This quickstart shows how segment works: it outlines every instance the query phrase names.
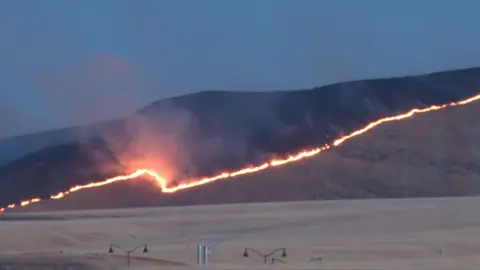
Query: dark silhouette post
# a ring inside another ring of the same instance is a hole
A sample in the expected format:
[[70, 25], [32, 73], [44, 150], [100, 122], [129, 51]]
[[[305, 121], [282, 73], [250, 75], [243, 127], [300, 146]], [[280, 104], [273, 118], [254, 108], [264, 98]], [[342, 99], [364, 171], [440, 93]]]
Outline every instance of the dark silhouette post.
[[260, 256], [264, 258], [264, 264], [267, 264], [267, 261], [268, 257], [269, 257], [280, 251], [282, 251], [281, 257], [283, 257], [283, 258], [287, 256], [286, 252], [286, 248], [278, 248], [269, 253], [264, 254], [252, 248], [245, 248], [244, 250], [243, 257], [249, 257], [248, 251], [251, 251]]
[[138, 249], [138, 248], [143, 247], [143, 253], [148, 253], [147, 244], [142, 244], [132, 249], [128, 250], [118, 245], [114, 244], [110, 244], [110, 247], [108, 253], [114, 253], [113, 247], [117, 248], [121, 250], [127, 254], [127, 267], [130, 268], [130, 257], [131, 253]]

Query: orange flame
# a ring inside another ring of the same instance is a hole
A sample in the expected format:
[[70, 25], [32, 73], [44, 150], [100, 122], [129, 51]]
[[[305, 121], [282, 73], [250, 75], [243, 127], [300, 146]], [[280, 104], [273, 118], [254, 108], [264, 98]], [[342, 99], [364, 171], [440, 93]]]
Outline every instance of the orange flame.
[[[178, 191], [203, 185], [224, 179], [233, 178], [242, 175], [250, 174], [265, 170], [267, 168], [279, 166], [315, 156], [326, 150], [340, 145], [352, 138], [360, 135], [384, 123], [402, 120], [409, 118], [417, 114], [433, 111], [437, 111], [449, 107], [464, 105], [480, 100], [480, 94], [479, 94], [463, 100], [442, 105], [434, 105], [423, 109], [415, 108], [405, 113], [380, 119], [370, 123], [364, 127], [355, 131], [336, 140], [330, 145], [326, 145], [309, 150], [305, 150], [300, 152], [295, 155], [291, 155], [283, 159], [275, 159], [260, 165], [248, 167], [232, 172], [224, 172], [214, 176], [197, 179], [184, 180], [176, 186], [168, 187], [168, 181], [160, 176], [157, 172], [147, 169], [139, 169], [132, 173], [127, 175], [121, 175], [98, 182], [95, 182], [84, 185], [78, 185], [50, 197], [53, 200], [58, 200], [63, 198], [71, 193], [86, 189], [104, 186], [117, 182], [125, 181], [137, 178], [141, 176], [150, 176], [159, 187], [163, 193], [173, 193]], [[33, 198], [33, 199], [22, 201], [19, 205], [11, 204], [4, 208], [0, 208], [0, 213], [12, 208], [21, 207], [40, 202], [41, 198]]]

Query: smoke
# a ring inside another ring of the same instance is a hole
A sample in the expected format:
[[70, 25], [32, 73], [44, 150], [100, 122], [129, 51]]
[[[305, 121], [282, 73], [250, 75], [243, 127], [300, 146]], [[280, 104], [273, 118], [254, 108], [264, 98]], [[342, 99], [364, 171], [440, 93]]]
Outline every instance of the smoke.
[[97, 54], [91, 56], [69, 70], [58, 76], [58, 74], [52, 75], [43, 88], [53, 102], [61, 107], [71, 122], [81, 125], [87, 124], [95, 121], [116, 118], [134, 110], [140, 103], [140, 97], [138, 93], [142, 90], [143, 86], [133, 66], [128, 62], [117, 55], [105, 54]]
[[[83, 4], [59, 6], [55, 11], [37, 3], [27, 9], [22, 5], [2, 2], [0, 10], [0, 73], [6, 73], [8, 77], [34, 78], [28, 85], [14, 86], [6, 85], [8, 92], [21, 88], [34, 88], [34, 100], [45, 110], [53, 113], [38, 113], [39, 109], [32, 110], [35, 117], [24, 115], [21, 126], [28, 126], [28, 130], [45, 129], [63, 126], [67, 123], [84, 124], [95, 120], [117, 117], [146, 103], [147, 99], [137, 97], [144, 89], [137, 84], [143, 79], [132, 78], [130, 62], [116, 55], [106, 54], [91, 55], [91, 51], [129, 51], [129, 56], [157, 79], [159, 92], [175, 95], [171, 89], [186, 91], [211, 88], [268, 90], [303, 87], [359, 78], [384, 76], [411, 71], [417, 73], [427, 70], [472, 64], [478, 43], [474, 35], [466, 30], [476, 21], [466, 24], [476, 8], [455, 4], [436, 4], [440, 12], [429, 13], [432, 4], [397, 4], [393, 7], [379, 2], [366, 4], [308, 1], [297, 2], [285, 1], [271, 1], [253, 5], [240, 3], [216, 6], [200, 5], [193, 9], [190, 5], [163, 2], [129, 3], [120, 1], [114, 5], [97, 5], [90, 7]], [[449, 21], [456, 7], [465, 8], [465, 16]], [[103, 94], [107, 88], [116, 89], [115, 94]], [[412, 14], [409, 21], [399, 14]], [[30, 106], [22, 103], [16, 106], [26, 108]], [[91, 10], [96, 10], [90, 13], [78, 15]], [[4, 132], [13, 132], [14, 127]], [[245, 21], [245, 16], [253, 19]]]
[[[22, 72], [28, 74], [29, 82], [28, 95], [20, 95], [5, 86], [0, 94], [2, 106], [0, 110], [4, 125], [0, 131], [3, 135], [8, 134], [22, 124], [27, 130], [31, 128], [39, 132], [20, 137], [3, 139], [0, 143], [0, 164], [4, 164], [27, 154], [52, 145], [57, 145], [79, 141], [87, 141], [98, 134], [99, 130], [104, 130], [100, 127], [112, 119], [131, 114], [137, 108], [144, 104], [142, 93], [146, 87], [145, 82], [133, 64], [118, 55], [103, 53], [95, 53], [76, 61], [68, 61], [68, 65], [61, 68], [47, 62], [42, 70], [33, 56], [24, 60], [33, 62], [29, 64], [13, 66], [14, 72]], [[9, 48], [2, 48], [7, 51], [0, 50], [0, 59], [4, 53], [11, 62], [15, 62], [16, 56], [7, 54]], [[58, 127], [65, 127], [62, 123], [70, 123], [68, 128], [42, 133], [46, 130], [51, 130]], [[0, 62], [0, 72], [3, 67]]]
[[[43, 131], [73, 125], [80, 125], [125, 114], [125, 112], [139, 106], [134, 95], [138, 81], [130, 63], [116, 55], [106, 53], [87, 51], [81, 45], [81, 38], [72, 31], [59, 26], [50, 16], [33, 10], [41, 10], [42, 6], [33, 5], [30, 10], [21, 5], [1, 3], [0, 14], [0, 76], [2, 90], [0, 96], [1, 118], [2, 122], [10, 121], [10, 115], [16, 115], [22, 125], [7, 125], [2, 128], [0, 136], [11, 136], [23, 133]], [[106, 90], [116, 89], [115, 95], [108, 95]]]
[[[103, 152], [93, 150], [102, 170], [107, 171], [113, 168], [119, 172], [131, 172], [139, 168], [146, 168], [155, 170], [165, 178], [174, 181], [192, 177], [204, 176], [224, 170], [237, 168], [249, 163], [263, 162], [273, 154], [263, 147], [262, 142], [270, 138], [275, 139], [288, 136], [296, 132], [298, 128], [295, 124], [285, 124], [279, 119], [278, 108], [287, 101], [283, 95], [215, 92], [206, 92], [177, 98], [175, 103], [171, 100], [163, 100], [150, 105], [114, 125], [102, 126], [96, 131], [105, 143], [109, 153], [113, 153], [118, 162], [118, 167], [112, 167], [101, 160], [108, 160]], [[265, 134], [260, 141], [251, 141], [260, 134]], [[248, 103], [249, 109], [244, 109]]]
[[[160, 105], [152, 105], [154, 112], [129, 114], [138, 107], [142, 99], [141, 93], [145, 90], [146, 85], [135, 66], [124, 58], [113, 54], [97, 53], [75, 62], [69, 68], [46, 70], [34, 80], [45, 99], [54, 107], [60, 117], [79, 126], [55, 132], [55, 141], [48, 135], [45, 141], [39, 141], [40, 137], [36, 137], [36, 143], [29, 147], [22, 149], [25, 153], [57, 144], [69, 143], [73, 141], [88, 145], [92, 140], [97, 141], [87, 148], [95, 162], [97, 170], [106, 175], [131, 172], [139, 168], [154, 169], [168, 179], [182, 179], [186, 176], [205, 174], [204, 168], [212, 167], [212, 164], [218, 164], [217, 170], [236, 164], [244, 165], [248, 155], [263, 158], [268, 154], [261, 149], [255, 149], [250, 146], [248, 141], [260, 128], [282, 136], [290, 134], [295, 128], [282, 123], [273, 109], [285, 100], [274, 95], [268, 95], [251, 104], [251, 108], [245, 111], [245, 100], [236, 101], [225, 101], [218, 97], [207, 98], [206, 103], [201, 105], [200, 116], [196, 115], [190, 110], [196, 107], [181, 108], [168, 101], [162, 101]], [[106, 119], [121, 115], [128, 115], [121, 119], [101, 121], [94, 124], [86, 124], [102, 118]], [[218, 119], [204, 118], [210, 107]], [[199, 118], [206, 120], [200, 126]], [[244, 81], [240, 76], [238, 82]]]

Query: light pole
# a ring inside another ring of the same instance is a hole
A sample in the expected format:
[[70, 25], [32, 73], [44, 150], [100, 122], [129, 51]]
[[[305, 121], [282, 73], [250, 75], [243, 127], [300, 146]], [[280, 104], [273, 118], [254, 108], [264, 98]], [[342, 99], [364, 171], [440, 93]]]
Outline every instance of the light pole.
[[282, 251], [282, 253], [281, 257], [283, 257], [283, 258], [287, 256], [286, 252], [286, 248], [278, 248], [269, 253], [264, 254], [252, 248], [245, 248], [244, 250], [243, 257], [249, 257], [248, 251], [250, 250], [251, 251], [260, 256], [264, 258], [264, 264], [267, 264], [267, 258], [273, 255], [277, 252]]
[[141, 247], [145, 247], [143, 249], [143, 253], [148, 253], [147, 244], [142, 244], [132, 249], [128, 250], [118, 245], [114, 244], [110, 244], [110, 247], [108, 253], [114, 253], [113, 247], [117, 248], [121, 250], [127, 254], [127, 265], [129, 269], [130, 267], [130, 254], [136, 250]]

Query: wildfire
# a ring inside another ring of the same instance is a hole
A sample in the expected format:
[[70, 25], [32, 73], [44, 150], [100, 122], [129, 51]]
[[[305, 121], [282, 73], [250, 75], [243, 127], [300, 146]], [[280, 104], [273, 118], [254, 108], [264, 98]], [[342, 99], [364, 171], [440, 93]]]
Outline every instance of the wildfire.
[[[340, 145], [352, 138], [360, 135], [384, 123], [402, 120], [409, 118], [417, 114], [440, 110], [445, 108], [463, 105], [480, 100], [480, 93], [464, 100], [441, 105], [434, 105], [423, 109], [415, 108], [405, 113], [393, 116], [382, 118], [370, 123], [364, 127], [335, 140], [331, 145], [326, 145], [312, 149], [302, 151], [294, 155], [291, 155], [283, 159], [275, 159], [260, 165], [248, 167], [232, 172], [224, 172], [214, 176], [197, 179], [183, 180], [179, 185], [168, 187], [168, 181], [160, 176], [157, 172], [147, 169], [139, 169], [132, 173], [127, 175], [121, 175], [98, 182], [94, 182], [84, 185], [78, 185], [50, 197], [53, 200], [59, 200], [70, 194], [81, 190], [99, 187], [111, 184], [117, 182], [126, 181], [143, 176], [150, 176], [159, 187], [163, 193], [173, 193], [182, 190], [191, 188], [224, 179], [233, 178], [242, 175], [255, 173], [273, 167], [279, 166], [315, 156], [326, 150]], [[0, 209], [0, 213], [12, 208], [21, 207], [40, 202], [41, 198], [33, 198], [33, 199], [22, 201], [19, 205], [12, 204]]]

